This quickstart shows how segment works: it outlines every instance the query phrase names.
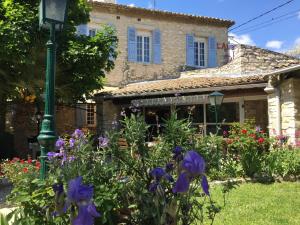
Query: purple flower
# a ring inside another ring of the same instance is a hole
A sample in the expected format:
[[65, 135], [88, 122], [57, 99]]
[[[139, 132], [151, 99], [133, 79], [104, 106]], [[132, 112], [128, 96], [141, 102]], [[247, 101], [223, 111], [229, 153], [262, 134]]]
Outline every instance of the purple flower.
[[96, 217], [100, 217], [100, 213], [98, 213], [94, 204], [92, 203], [91, 203], [87, 205], [83, 205], [79, 206], [79, 209], [77, 217], [72, 221], [72, 225], [93, 225], [94, 223], [94, 218]]
[[74, 138], [70, 138], [69, 143], [70, 148], [73, 148], [75, 145], [75, 139]]
[[75, 156], [71, 156], [68, 158], [68, 162], [71, 162], [75, 160]]
[[149, 187], [149, 191], [151, 192], [155, 192], [156, 191], [159, 184], [159, 182], [152, 182]]
[[182, 152], [183, 150], [181, 146], [177, 146], [173, 149], [172, 153], [173, 151], [173, 159], [177, 160], [178, 161], [182, 160]]
[[201, 175], [203, 175], [202, 180], [201, 183], [202, 188], [205, 193], [209, 195], [209, 193], [208, 188], [209, 190], [207, 179], [203, 174], [204, 174], [205, 170], [205, 162], [204, 160], [197, 152], [193, 151], [188, 151], [185, 155], [181, 165], [182, 172], [176, 182], [173, 188], [173, 193], [178, 193], [187, 192], [189, 188], [190, 184], [190, 183], [193, 179], [198, 177]]
[[174, 96], [176, 97], [178, 97], [182, 94], [179, 93], [175, 93]]
[[51, 160], [55, 158], [63, 156], [63, 154], [61, 153], [52, 152], [48, 152], [47, 154], [48, 160]]
[[56, 141], [56, 145], [55, 143], [56, 147], [60, 150], [64, 150], [63, 149], [65, 145], [65, 143], [64, 139], [60, 138]]
[[82, 177], [78, 177], [74, 179], [69, 181], [68, 186], [68, 190], [67, 194], [68, 198], [71, 202], [75, 202], [77, 203], [83, 201], [90, 201], [93, 195], [93, 187], [89, 185], [83, 185], [82, 182]]
[[209, 196], [210, 195], [209, 190], [209, 186], [207, 178], [204, 174], [202, 177], [201, 186], [203, 190], [204, 193]]
[[163, 168], [159, 167], [156, 168], [154, 168], [151, 172], [150, 170], [150, 175], [155, 179], [158, 181], [163, 177], [164, 177], [166, 173]]
[[188, 151], [184, 157], [182, 164], [182, 168], [188, 172], [192, 177], [195, 177], [204, 173], [205, 169], [205, 162], [204, 160], [197, 152], [193, 151]]
[[76, 129], [73, 134], [72, 136], [76, 138], [77, 139], [79, 139], [84, 136], [84, 134], [82, 130], [78, 129]]
[[181, 173], [173, 188], [173, 192], [176, 193], [178, 193], [187, 192], [189, 188], [190, 183], [187, 173]]
[[98, 139], [99, 141], [99, 147], [104, 148], [108, 146], [109, 140], [108, 138], [100, 136]]
[[59, 194], [63, 192], [64, 191], [63, 186], [62, 184], [55, 184], [51, 186], [53, 187], [52, 188], [55, 193]]
[[258, 134], [261, 130], [262, 130], [260, 126], [256, 126], [255, 129]]

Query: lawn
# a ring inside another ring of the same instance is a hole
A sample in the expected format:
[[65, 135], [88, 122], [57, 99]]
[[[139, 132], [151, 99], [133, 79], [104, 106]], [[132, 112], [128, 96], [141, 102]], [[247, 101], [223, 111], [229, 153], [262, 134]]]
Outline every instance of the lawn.
[[[216, 216], [215, 225], [300, 225], [300, 182], [284, 182], [282, 183], [263, 184], [255, 183], [250, 183], [242, 184], [238, 187], [230, 192], [227, 202], [221, 213]], [[215, 187], [212, 192], [212, 197], [219, 205], [223, 206], [223, 199], [220, 187]]]

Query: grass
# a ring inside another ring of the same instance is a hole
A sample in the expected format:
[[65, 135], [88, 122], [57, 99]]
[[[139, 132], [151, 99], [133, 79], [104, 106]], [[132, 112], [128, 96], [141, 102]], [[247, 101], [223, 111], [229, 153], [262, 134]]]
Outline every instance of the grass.
[[[221, 213], [217, 214], [214, 225], [300, 225], [300, 182], [284, 182], [282, 183], [263, 184], [255, 183], [250, 183], [242, 184], [238, 187], [229, 193], [225, 207], [222, 207]], [[223, 196], [221, 191], [221, 187], [215, 187], [212, 191], [212, 199], [217, 202], [219, 206], [224, 206], [223, 201]]]

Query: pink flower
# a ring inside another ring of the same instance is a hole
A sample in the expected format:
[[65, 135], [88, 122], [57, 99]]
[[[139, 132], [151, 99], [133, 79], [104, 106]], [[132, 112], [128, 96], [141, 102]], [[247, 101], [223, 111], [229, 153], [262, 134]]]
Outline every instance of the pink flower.
[[258, 140], [258, 144], [259, 143], [261, 144], [265, 142], [265, 139], [263, 138], [259, 138]]

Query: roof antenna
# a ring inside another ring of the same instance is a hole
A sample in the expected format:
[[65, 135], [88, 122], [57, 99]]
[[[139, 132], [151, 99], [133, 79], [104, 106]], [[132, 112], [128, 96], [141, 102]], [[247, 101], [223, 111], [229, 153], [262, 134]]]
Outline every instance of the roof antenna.
[[156, 0], [153, 0], [153, 9], [156, 9]]

